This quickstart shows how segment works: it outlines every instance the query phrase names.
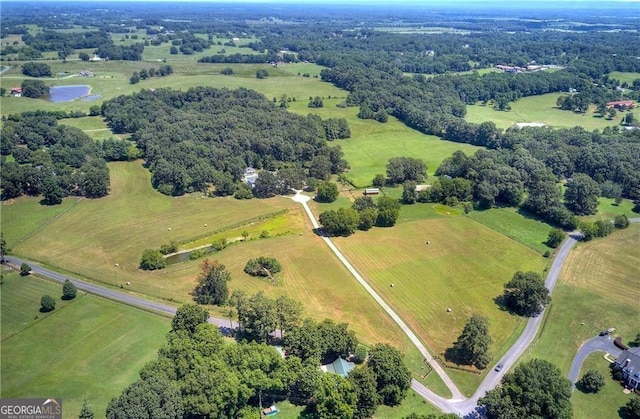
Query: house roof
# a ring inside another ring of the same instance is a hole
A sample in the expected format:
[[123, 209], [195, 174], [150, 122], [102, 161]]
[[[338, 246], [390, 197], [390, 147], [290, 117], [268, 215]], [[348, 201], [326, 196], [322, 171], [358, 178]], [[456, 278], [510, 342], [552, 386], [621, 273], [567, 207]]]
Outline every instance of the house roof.
[[616, 360], [616, 364], [622, 367], [623, 372], [627, 373], [631, 375], [634, 373], [640, 373], [640, 347], [634, 347], [623, 351]]
[[631, 100], [627, 100], [623, 101], [615, 101], [609, 102], [608, 101], [607, 106], [631, 106], [635, 103]]
[[324, 372], [328, 372], [340, 375], [346, 377], [349, 372], [350, 371], [355, 368], [355, 363], [347, 361], [341, 358], [337, 358], [333, 363], [322, 365], [321, 368]]

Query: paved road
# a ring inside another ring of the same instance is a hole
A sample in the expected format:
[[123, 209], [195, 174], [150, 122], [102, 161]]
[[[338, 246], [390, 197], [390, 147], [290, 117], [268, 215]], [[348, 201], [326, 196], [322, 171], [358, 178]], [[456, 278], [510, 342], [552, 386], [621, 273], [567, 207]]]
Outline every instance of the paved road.
[[[176, 307], [152, 301], [129, 294], [83, 281], [68, 275], [64, 275], [54, 271], [44, 268], [33, 262], [20, 259], [13, 256], [5, 257], [6, 263], [19, 270], [21, 264], [25, 262], [30, 265], [34, 274], [46, 277], [55, 281], [62, 283], [68, 279], [80, 290], [132, 306], [170, 316], [175, 315]], [[227, 319], [210, 317], [207, 322], [222, 327], [231, 327], [236, 328], [238, 324]]]
[[[416, 380], [412, 380], [412, 387], [417, 393], [443, 411], [449, 413], [454, 413], [464, 416], [473, 413], [477, 406], [477, 401], [489, 391], [496, 387], [504, 375], [533, 341], [539, 330], [544, 317], [544, 310], [540, 315], [529, 319], [524, 330], [516, 342], [503, 356], [498, 363], [504, 364], [500, 372], [491, 369], [472, 397], [466, 398], [462, 395], [443, 369], [433, 358], [419, 340], [400, 318], [358, 273], [335, 246], [328, 237], [322, 237], [325, 242], [358, 281], [383, 308], [410, 338], [452, 392], [454, 398], [446, 399], [438, 395]], [[559, 249], [545, 280], [545, 285], [552, 294], [562, 267], [571, 250], [581, 236], [579, 232], [572, 232]], [[318, 224], [307, 204], [310, 198], [297, 192], [293, 200], [302, 204], [314, 227], [318, 229]], [[630, 222], [640, 222], [640, 218], [631, 218]]]
[[603, 352], [608, 353], [617, 358], [622, 352], [622, 350], [615, 346], [613, 342], [613, 338], [609, 335], [605, 336], [598, 336], [586, 342], [580, 347], [573, 360], [571, 366], [568, 376], [568, 378], [574, 385], [576, 382], [582, 365], [587, 356], [595, 352]]
[[[466, 416], [475, 410], [478, 399], [498, 384], [502, 377], [522, 354], [534, 339], [540, 327], [544, 313], [529, 320], [521, 336], [499, 361], [505, 366], [500, 372], [491, 370], [471, 398], [466, 398], [462, 395], [442, 368], [433, 358], [417, 337], [399, 317], [365, 281], [328, 238], [322, 237], [325, 242], [358, 281], [390, 315], [417, 347], [454, 394], [452, 399], [446, 399], [436, 394], [417, 381], [412, 379], [412, 389], [444, 412]], [[33, 273], [44, 276], [61, 283], [68, 279], [80, 290], [132, 306], [172, 316], [176, 313], [176, 307], [148, 300], [83, 281], [68, 275], [64, 275], [42, 267], [32, 262], [9, 256], [4, 259], [9, 264], [17, 268], [24, 262], [29, 263]], [[552, 292], [558, 279], [561, 268], [572, 247], [576, 244], [578, 235], [572, 235], [562, 244], [545, 280], [545, 285]], [[573, 362], [569, 376], [573, 383], [579, 373], [580, 365], [588, 354], [599, 350], [600, 344], [608, 352], [617, 357], [619, 353], [599, 337], [591, 340], [581, 347]], [[299, 193], [292, 199], [302, 204], [314, 227], [320, 228], [307, 204], [309, 198]], [[238, 324], [222, 318], [209, 317], [209, 323], [222, 327], [230, 327], [237, 328]], [[636, 223], [640, 222], [640, 218], [632, 218], [629, 222]]]
[[[448, 376], [443, 369], [428, 351], [417, 336], [392, 308], [381, 298], [349, 262], [328, 237], [321, 236], [322, 239], [347, 269], [374, 299], [387, 313], [409, 338], [442, 379], [452, 393], [454, 400], [465, 400], [463, 395]], [[302, 194], [298, 191], [292, 199], [302, 204], [314, 228], [319, 229], [320, 227], [316, 220], [307, 203], [311, 199], [307, 196]], [[426, 388], [422, 390], [437, 396]]]

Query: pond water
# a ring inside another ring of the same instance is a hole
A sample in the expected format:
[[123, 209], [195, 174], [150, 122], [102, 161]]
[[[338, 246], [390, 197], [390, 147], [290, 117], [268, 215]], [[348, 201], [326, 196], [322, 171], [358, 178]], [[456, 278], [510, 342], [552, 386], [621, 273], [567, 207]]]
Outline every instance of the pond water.
[[49, 101], [54, 102], [69, 102], [79, 98], [88, 96], [91, 90], [91, 87], [87, 85], [74, 85], [70, 86], [54, 86], [50, 88], [49, 95]]
[[196, 258], [199, 258], [207, 254], [212, 252], [212, 246], [206, 247], [184, 251], [177, 253], [175, 253], [165, 258], [167, 264], [170, 265], [177, 263], [185, 262], [186, 261], [191, 260], [192, 256]]

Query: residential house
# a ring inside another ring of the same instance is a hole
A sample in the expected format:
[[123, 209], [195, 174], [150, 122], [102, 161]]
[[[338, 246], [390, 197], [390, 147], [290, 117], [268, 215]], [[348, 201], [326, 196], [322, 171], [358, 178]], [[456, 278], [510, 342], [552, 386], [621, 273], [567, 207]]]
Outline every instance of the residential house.
[[615, 362], [615, 367], [618, 368], [622, 372], [623, 378], [627, 386], [634, 389], [640, 389], [640, 347], [634, 347], [625, 350], [619, 355]]
[[333, 362], [329, 364], [323, 364], [320, 368], [323, 372], [327, 372], [337, 374], [345, 378], [349, 372], [355, 368], [355, 363], [347, 361], [340, 357]]
[[632, 100], [626, 100], [622, 101], [616, 101], [608, 102], [607, 105], [608, 108], [614, 108], [620, 110], [633, 109], [635, 104]]

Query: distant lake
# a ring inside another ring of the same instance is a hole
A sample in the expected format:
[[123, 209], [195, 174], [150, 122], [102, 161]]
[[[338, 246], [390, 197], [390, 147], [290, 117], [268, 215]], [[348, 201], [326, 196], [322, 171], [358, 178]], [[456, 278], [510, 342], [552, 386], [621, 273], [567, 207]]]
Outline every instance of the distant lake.
[[70, 86], [55, 86], [50, 88], [49, 95], [49, 101], [54, 102], [69, 102], [79, 98], [88, 96], [91, 90], [91, 87], [87, 85], [74, 85]]

